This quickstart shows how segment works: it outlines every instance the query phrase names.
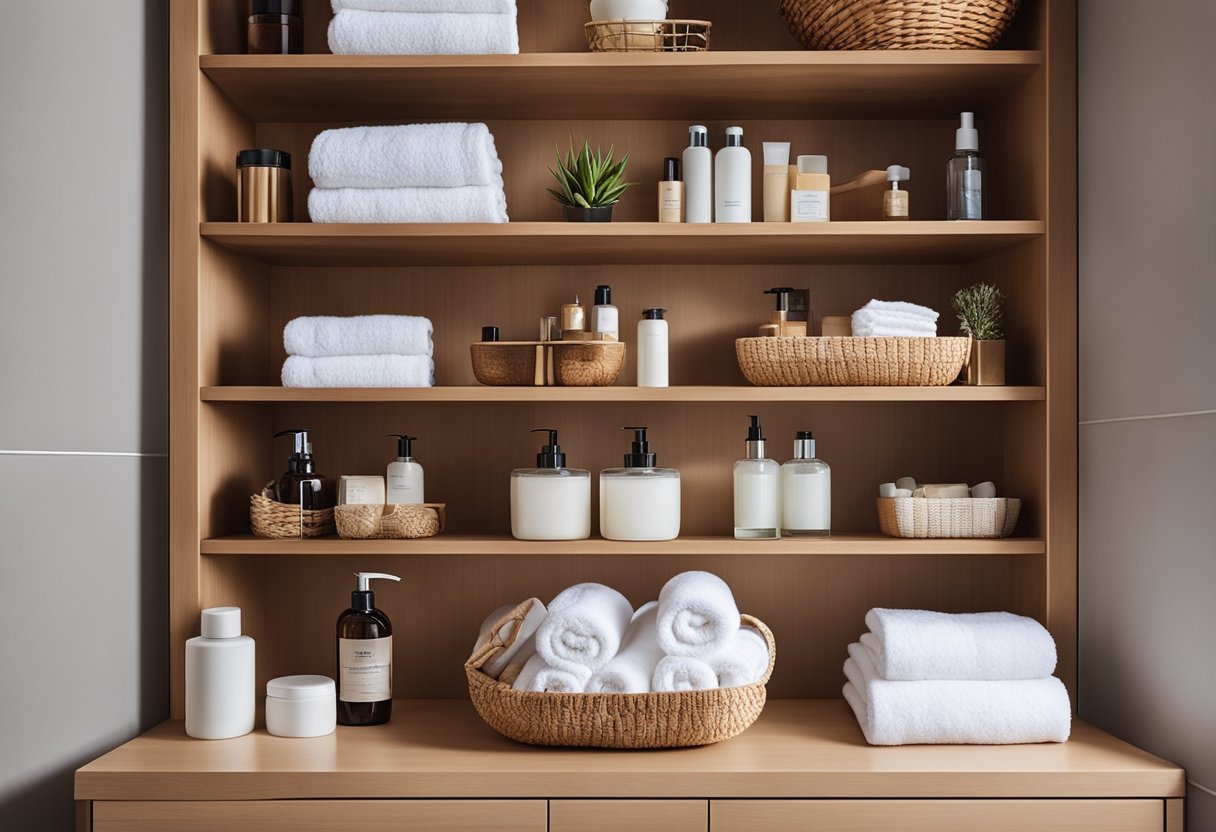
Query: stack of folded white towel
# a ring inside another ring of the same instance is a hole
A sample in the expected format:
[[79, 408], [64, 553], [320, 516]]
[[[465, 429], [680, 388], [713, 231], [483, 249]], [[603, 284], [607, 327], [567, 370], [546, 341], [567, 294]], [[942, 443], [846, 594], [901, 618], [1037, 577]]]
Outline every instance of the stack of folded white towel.
[[334, 54], [362, 55], [517, 54], [519, 49], [516, 0], [332, 0], [334, 15], [328, 29], [329, 47]]
[[350, 317], [300, 317], [289, 322], [284, 331], [284, 346], [288, 356], [282, 369], [283, 387], [321, 388], [326, 387], [431, 387], [434, 382], [432, 322], [424, 317], [380, 315]]
[[857, 337], [936, 337], [939, 313], [927, 307], [905, 302], [872, 300], [852, 314], [852, 336]]
[[1053, 674], [1057, 654], [1052, 636], [1035, 620], [1009, 613], [949, 614], [917, 610], [872, 609], [865, 618], [869, 631], [848, 648], [843, 693], [856, 716], [868, 743], [875, 745], [931, 744], [1007, 744], [1067, 741], [1071, 725], [1071, 706], [1065, 686]]
[[[740, 615], [728, 585], [716, 576], [705, 572], [687, 572], [670, 579], [657, 599], [634, 610], [629, 601], [613, 588], [591, 582], [564, 589], [546, 608], [534, 598], [527, 619], [513, 638], [498, 635], [508, 646], [481, 670], [521, 691], [554, 692], [638, 693], [706, 689], [747, 685], [762, 679], [769, 666], [768, 643], [755, 629], [740, 626]], [[496, 624], [514, 607], [496, 610], [483, 624], [478, 646], [484, 645]]]
[[308, 197], [309, 214], [313, 223], [506, 223], [508, 219], [501, 163], [493, 136], [485, 124], [441, 123], [391, 126], [366, 126], [325, 130], [315, 137], [309, 155], [309, 173], [314, 186]]

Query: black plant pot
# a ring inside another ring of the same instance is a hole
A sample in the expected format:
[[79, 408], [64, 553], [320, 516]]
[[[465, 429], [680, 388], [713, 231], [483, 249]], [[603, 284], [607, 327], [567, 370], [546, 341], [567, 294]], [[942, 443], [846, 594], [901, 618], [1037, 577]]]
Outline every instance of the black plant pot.
[[571, 206], [563, 206], [566, 222], [612, 222], [613, 206], [587, 208]]

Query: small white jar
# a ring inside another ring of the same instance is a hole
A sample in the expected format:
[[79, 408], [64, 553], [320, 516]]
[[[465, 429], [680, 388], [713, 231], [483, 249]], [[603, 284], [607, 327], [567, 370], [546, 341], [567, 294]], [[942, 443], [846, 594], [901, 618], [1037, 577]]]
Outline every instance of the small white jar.
[[267, 731], [274, 736], [300, 738], [325, 736], [333, 732], [336, 726], [336, 689], [334, 681], [328, 677], [317, 675], [296, 675], [276, 678], [268, 682], [265, 713]]

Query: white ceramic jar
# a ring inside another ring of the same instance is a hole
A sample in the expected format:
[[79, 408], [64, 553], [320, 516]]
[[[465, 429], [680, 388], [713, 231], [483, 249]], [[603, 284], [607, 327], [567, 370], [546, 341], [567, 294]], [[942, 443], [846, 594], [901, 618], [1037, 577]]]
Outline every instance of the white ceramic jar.
[[333, 732], [336, 726], [336, 689], [334, 681], [328, 677], [317, 675], [296, 675], [276, 678], [268, 682], [265, 709], [266, 726], [269, 733], [281, 737], [301, 738], [325, 736]]
[[665, 20], [668, 8], [667, 0], [590, 0], [590, 11], [592, 20], [598, 21], [627, 20]]

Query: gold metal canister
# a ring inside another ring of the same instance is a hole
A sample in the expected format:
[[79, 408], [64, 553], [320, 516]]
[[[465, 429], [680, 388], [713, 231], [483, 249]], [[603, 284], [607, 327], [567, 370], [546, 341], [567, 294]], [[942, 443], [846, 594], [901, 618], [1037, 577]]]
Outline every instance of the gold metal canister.
[[237, 156], [237, 217], [239, 222], [260, 223], [291, 222], [293, 199], [290, 173], [291, 159], [287, 152], [270, 149], [242, 150]]

